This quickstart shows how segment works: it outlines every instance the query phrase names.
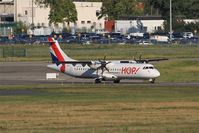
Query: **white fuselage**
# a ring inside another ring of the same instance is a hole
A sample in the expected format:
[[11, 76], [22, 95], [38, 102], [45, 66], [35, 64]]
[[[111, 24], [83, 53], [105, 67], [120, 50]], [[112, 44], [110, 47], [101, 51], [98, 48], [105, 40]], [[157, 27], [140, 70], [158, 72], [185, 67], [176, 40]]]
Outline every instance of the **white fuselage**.
[[[103, 74], [103, 78], [106, 80], [110, 80], [119, 79], [119, 80], [124, 79], [154, 79], [160, 76], [160, 74], [158, 70], [154, 68], [154, 66], [150, 64], [142, 63], [137, 63], [133, 62], [127, 63], [122, 63], [119, 61], [109, 61], [112, 63], [107, 64], [107, 67], [109, 71], [109, 73], [106, 69]], [[70, 64], [63, 64], [65, 65], [65, 69], [64, 73], [71, 76], [75, 77], [84, 78], [98, 78], [101, 72], [101, 70], [92, 69], [91, 67], [87, 65], [83, 66], [82, 64], [74, 64], [76, 65]], [[60, 71], [56, 64], [52, 64], [47, 66], [50, 68]]]

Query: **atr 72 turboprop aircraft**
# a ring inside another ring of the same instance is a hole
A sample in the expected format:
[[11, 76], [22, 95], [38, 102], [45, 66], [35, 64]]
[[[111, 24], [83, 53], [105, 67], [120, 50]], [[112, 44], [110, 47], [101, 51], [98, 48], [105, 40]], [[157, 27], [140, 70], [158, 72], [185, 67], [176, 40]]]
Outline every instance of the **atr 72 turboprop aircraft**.
[[106, 61], [104, 56], [104, 60], [88, 61], [78, 61], [73, 59], [69, 57], [63, 52], [58, 43], [58, 41], [51, 37], [49, 37], [48, 40], [50, 44], [50, 54], [52, 58], [53, 64], [48, 65], [47, 67], [61, 72], [74, 77], [83, 78], [91, 78], [95, 79], [95, 83], [100, 83], [103, 81], [113, 81], [114, 83], [118, 83], [123, 79], [138, 79], [149, 80], [149, 82], [154, 83], [156, 78], [160, 76], [160, 72], [156, 69], [154, 67], [152, 64], [148, 64], [148, 62], [153, 61], [168, 60], [164, 58], [163, 59], [139, 60], [120, 60]]

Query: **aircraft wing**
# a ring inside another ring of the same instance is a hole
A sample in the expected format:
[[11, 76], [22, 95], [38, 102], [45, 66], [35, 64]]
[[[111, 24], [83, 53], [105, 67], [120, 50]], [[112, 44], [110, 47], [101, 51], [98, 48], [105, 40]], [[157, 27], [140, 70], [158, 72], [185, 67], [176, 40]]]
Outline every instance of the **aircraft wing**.
[[146, 59], [134, 60], [138, 63], [145, 63], [157, 61], [161, 61], [168, 60], [168, 58], [157, 58], [155, 59]]
[[91, 65], [93, 63], [90, 61], [64, 61], [62, 62], [52, 62], [52, 63], [65, 64], [78, 64], [87, 65]]
[[83, 63], [88, 64], [93, 62], [90, 61], [65, 61], [61, 62], [52, 62], [55, 63], [70, 64], [75, 63], [80, 64], [85, 64]]

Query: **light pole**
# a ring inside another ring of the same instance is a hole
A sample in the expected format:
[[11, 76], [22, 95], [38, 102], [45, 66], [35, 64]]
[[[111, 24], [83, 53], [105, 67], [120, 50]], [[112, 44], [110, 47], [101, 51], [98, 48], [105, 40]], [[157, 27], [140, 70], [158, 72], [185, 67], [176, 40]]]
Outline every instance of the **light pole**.
[[172, 31], [173, 33], [172, 26], [172, 0], [170, 0], [170, 41], [172, 41]]
[[34, 24], [34, 0], [32, 0], [32, 28]]
[[17, 22], [17, 0], [14, 0], [14, 22]]

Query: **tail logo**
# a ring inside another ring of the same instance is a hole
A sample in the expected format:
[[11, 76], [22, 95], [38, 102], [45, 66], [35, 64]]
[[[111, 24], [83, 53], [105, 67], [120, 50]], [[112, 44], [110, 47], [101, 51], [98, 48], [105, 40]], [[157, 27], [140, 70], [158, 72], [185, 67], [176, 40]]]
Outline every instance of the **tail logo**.
[[62, 51], [57, 41], [50, 37], [49, 36], [48, 40], [50, 44], [50, 54], [53, 62], [56, 63], [56, 64], [59, 68], [60, 71], [64, 73], [66, 69], [66, 68], [65, 64], [61, 64], [60, 62], [64, 62], [65, 61], [64, 57], [62, 53]]
[[64, 58], [61, 52], [61, 50], [57, 42], [58, 41], [56, 41], [52, 38], [48, 38], [48, 40], [50, 43], [50, 47], [54, 53], [57, 58], [59, 62], [63, 62], [64, 60]]

